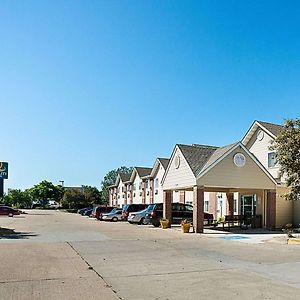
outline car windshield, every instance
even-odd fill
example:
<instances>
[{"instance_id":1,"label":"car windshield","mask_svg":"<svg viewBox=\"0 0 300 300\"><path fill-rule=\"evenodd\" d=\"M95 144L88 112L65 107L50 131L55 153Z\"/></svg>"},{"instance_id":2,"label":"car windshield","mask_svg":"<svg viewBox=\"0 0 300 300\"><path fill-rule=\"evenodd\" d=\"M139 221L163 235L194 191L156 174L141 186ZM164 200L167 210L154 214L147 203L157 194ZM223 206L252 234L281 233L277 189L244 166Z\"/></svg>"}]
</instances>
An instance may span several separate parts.
<instances>
[{"instance_id":1,"label":"car windshield","mask_svg":"<svg viewBox=\"0 0 300 300\"><path fill-rule=\"evenodd\" d=\"M156 204L150 204L145 210L148 212L152 211L155 205Z\"/></svg>"},{"instance_id":2,"label":"car windshield","mask_svg":"<svg viewBox=\"0 0 300 300\"><path fill-rule=\"evenodd\" d=\"M112 214L118 212L116 211L120 211L120 209L118 208L114 208L110 213Z\"/></svg>"}]
</instances>

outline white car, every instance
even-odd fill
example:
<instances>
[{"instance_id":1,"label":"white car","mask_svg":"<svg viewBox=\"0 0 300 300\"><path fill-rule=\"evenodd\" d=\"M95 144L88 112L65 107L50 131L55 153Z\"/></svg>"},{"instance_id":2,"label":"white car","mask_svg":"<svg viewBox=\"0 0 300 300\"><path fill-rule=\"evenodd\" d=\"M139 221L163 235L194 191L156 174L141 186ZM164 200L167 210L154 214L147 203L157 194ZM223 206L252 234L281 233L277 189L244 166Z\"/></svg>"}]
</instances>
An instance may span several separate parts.
<instances>
[{"instance_id":1,"label":"white car","mask_svg":"<svg viewBox=\"0 0 300 300\"><path fill-rule=\"evenodd\" d=\"M113 209L110 213L102 214L102 220L107 221L111 221L115 222L123 220L122 209L118 208L114 208L116 209Z\"/></svg>"},{"instance_id":2,"label":"white car","mask_svg":"<svg viewBox=\"0 0 300 300\"><path fill-rule=\"evenodd\" d=\"M59 204L57 202L53 201L49 201L49 208L58 209L59 208Z\"/></svg>"}]
</instances>

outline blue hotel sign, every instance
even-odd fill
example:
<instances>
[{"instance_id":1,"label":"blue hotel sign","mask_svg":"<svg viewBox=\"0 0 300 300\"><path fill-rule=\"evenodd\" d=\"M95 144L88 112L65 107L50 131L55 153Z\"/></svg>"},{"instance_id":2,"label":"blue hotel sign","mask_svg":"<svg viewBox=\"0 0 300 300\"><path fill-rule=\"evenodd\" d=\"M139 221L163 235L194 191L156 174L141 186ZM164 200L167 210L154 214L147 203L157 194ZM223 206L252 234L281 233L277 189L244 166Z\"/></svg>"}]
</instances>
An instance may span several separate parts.
<instances>
[{"instance_id":1,"label":"blue hotel sign","mask_svg":"<svg viewBox=\"0 0 300 300\"><path fill-rule=\"evenodd\" d=\"M8 179L8 163L6 162L0 162L0 179Z\"/></svg>"}]
</instances>

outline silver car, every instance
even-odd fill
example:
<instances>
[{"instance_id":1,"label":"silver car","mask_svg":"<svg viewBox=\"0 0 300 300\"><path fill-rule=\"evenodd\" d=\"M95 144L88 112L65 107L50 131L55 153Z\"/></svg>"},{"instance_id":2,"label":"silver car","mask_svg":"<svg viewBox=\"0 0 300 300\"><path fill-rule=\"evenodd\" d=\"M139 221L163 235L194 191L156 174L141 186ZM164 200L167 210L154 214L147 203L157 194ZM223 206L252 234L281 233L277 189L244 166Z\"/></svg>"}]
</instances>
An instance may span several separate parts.
<instances>
[{"instance_id":1,"label":"silver car","mask_svg":"<svg viewBox=\"0 0 300 300\"><path fill-rule=\"evenodd\" d=\"M117 208L113 209L110 213L102 214L102 220L107 221L111 221L115 222L123 220L122 211L122 209L120 208Z\"/></svg>"},{"instance_id":2,"label":"silver car","mask_svg":"<svg viewBox=\"0 0 300 300\"><path fill-rule=\"evenodd\" d=\"M137 212L133 212L129 213L128 219L127 219L130 224L136 223L138 224L147 225L149 220L146 218L146 214L151 211L154 205L155 204L151 204L145 209Z\"/></svg>"}]
</instances>

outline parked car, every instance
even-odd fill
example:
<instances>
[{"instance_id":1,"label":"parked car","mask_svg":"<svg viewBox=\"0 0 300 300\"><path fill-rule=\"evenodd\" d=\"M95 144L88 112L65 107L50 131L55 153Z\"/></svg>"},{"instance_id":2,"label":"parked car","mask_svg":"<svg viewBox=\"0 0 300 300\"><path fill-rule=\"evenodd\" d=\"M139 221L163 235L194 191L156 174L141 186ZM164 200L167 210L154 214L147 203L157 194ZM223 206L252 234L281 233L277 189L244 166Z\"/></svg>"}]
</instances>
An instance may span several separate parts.
<instances>
[{"instance_id":1,"label":"parked car","mask_svg":"<svg viewBox=\"0 0 300 300\"><path fill-rule=\"evenodd\" d=\"M55 201L50 200L48 206L49 208L54 209L58 209L59 207L59 203L58 203Z\"/></svg>"},{"instance_id":2,"label":"parked car","mask_svg":"<svg viewBox=\"0 0 300 300\"><path fill-rule=\"evenodd\" d=\"M93 209L91 207L88 207L84 208L78 209L77 213L81 214L82 216L83 214L86 210L88 210Z\"/></svg>"},{"instance_id":3,"label":"parked car","mask_svg":"<svg viewBox=\"0 0 300 300\"><path fill-rule=\"evenodd\" d=\"M192 222L193 218L193 206L189 204L177 203L172 203L172 218L171 223L174 224L180 224L182 220L186 219L191 222ZM153 226L158 227L160 224L160 220L163 216L163 205L162 203L158 203L153 206L152 210L147 212L146 217L147 221L153 225ZM213 220L213 215L208 213L204 212L204 220Z\"/></svg>"},{"instance_id":4,"label":"parked car","mask_svg":"<svg viewBox=\"0 0 300 300\"><path fill-rule=\"evenodd\" d=\"M0 206L0 215L6 215L12 217L15 215L20 215L20 211L16 209L12 208L8 206Z\"/></svg>"},{"instance_id":5,"label":"parked car","mask_svg":"<svg viewBox=\"0 0 300 300\"><path fill-rule=\"evenodd\" d=\"M103 219L102 218L102 215L108 213L109 213L116 207L110 206L96 206L98 207L94 207L92 212L91 217L93 217L99 220Z\"/></svg>"},{"instance_id":6,"label":"parked car","mask_svg":"<svg viewBox=\"0 0 300 300\"><path fill-rule=\"evenodd\" d=\"M93 208L90 208L86 210L81 214L84 216L90 216L93 210Z\"/></svg>"},{"instance_id":7,"label":"parked car","mask_svg":"<svg viewBox=\"0 0 300 300\"><path fill-rule=\"evenodd\" d=\"M128 204L123 206L123 213L122 213L124 221L125 219L126 221L128 217L130 212L137 212L142 210L146 208L147 208L148 205L146 204Z\"/></svg>"},{"instance_id":8,"label":"parked car","mask_svg":"<svg viewBox=\"0 0 300 300\"><path fill-rule=\"evenodd\" d=\"M110 213L102 214L102 220L107 221L112 221L114 222L123 220L122 209L120 208L114 208Z\"/></svg>"},{"instance_id":9,"label":"parked car","mask_svg":"<svg viewBox=\"0 0 300 300\"><path fill-rule=\"evenodd\" d=\"M149 221L146 217L146 215L147 213L152 211L155 204L151 204L145 209L137 212L133 212L129 213L129 215L127 219L130 224L136 223L139 224L147 225L149 222Z\"/></svg>"}]
</instances>

